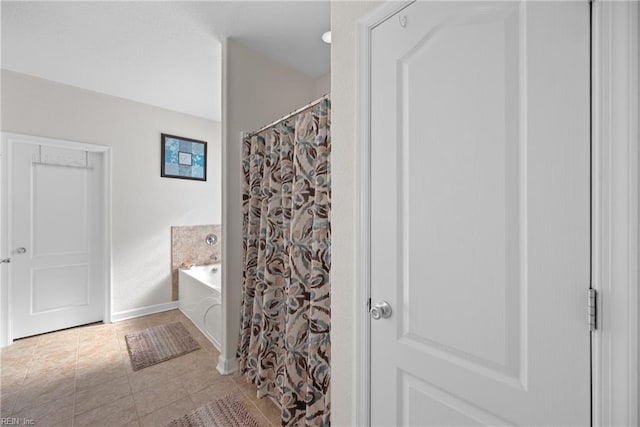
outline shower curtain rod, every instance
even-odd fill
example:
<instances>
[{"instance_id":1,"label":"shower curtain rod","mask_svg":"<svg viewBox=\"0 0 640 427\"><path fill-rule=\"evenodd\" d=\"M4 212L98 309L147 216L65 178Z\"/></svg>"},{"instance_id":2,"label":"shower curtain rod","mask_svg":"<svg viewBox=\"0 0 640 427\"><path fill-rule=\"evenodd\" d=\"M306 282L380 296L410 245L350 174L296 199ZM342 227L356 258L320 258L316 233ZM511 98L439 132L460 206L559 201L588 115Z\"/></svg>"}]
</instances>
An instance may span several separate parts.
<instances>
[{"instance_id":1,"label":"shower curtain rod","mask_svg":"<svg viewBox=\"0 0 640 427\"><path fill-rule=\"evenodd\" d=\"M330 97L330 94L326 94L321 97L294 111L278 119L271 123L264 126L258 130L253 132L245 133L244 137L251 137L289 118L316 105L317 104Z\"/></svg>"}]
</instances>

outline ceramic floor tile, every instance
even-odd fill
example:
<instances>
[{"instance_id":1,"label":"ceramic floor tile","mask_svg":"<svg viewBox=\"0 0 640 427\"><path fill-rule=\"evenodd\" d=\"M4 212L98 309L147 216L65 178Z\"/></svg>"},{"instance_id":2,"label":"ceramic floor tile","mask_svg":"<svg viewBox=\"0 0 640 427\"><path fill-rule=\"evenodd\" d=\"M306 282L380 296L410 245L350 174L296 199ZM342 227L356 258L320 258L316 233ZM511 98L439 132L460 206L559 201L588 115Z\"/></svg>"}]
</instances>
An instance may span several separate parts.
<instances>
[{"instance_id":1,"label":"ceramic floor tile","mask_svg":"<svg viewBox=\"0 0 640 427\"><path fill-rule=\"evenodd\" d=\"M240 385L249 383L246 376L239 373L240 372L236 372L232 374L227 376L227 377Z\"/></svg>"},{"instance_id":2,"label":"ceramic floor tile","mask_svg":"<svg viewBox=\"0 0 640 427\"><path fill-rule=\"evenodd\" d=\"M257 398L251 399L255 406L261 411L264 416L272 422L276 419L279 424L281 412L278 406L272 401L267 397L259 399Z\"/></svg>"},{"instance_id":3,"label":"ceramic floor tile","mask_svg":"<svg viewBox=\"0 0 640 427\"><path fill-rule=\"evenodd\" d=\"M12 363L24 364L29 362L31 360L37 346L34 345L26 347L25 346L16 348L8 347L2 350L0 355L0 359L3 365L5 364Z\"/></svg>"},{"instance_id":4,"label":"ceramic floor tile","mask_svg":"<svg viewBox=\"0 0 640 427\"><path fill-rule=\"evenodd\" d=\"M5 418L9 417L12 413L17 397L17 393L5 393L3 392L0 398L0 417Z\"/></svg>"},{"instance_id":5,"label":"ceramic floor tile","mask_svg":"<svg viewBox=\"0 0 640 427\"><path fill-rule=\"evenodd\" d=\"M73 416L74 398L73 394L71 394L37 406L30 406L19 411L14 411L12 417L23 419L29 419L34 421L36 426L45 425L54 425L66 420L70 420Z\"/></svg>"},{"instance_id":6,"label":"ceramic floor tile","mask_svg":"<svg viewBox=\"0 0 640 427\"><path fill-rule=\"evenodd\" d=\"M206 340L206 339L202 333L191 321L187 319L188 320L178 320L179 322L183 324L188 331L193 335L196 340L200 341L200 339L202 339Z\"/></svg>"},{"instance_id":7,"label":"ceramic floor tile","mask_svg":"<svg viewBox=\"0 0 640 427\"><path fill-rule=\"evenodd\" d=\"M126 357L123 357L123 364L124 364L127 375L130 375L136 372L138 372L133 369L133 367L132 363L128 354L127 353ZM148 367L143 369L149 369L154 367L152 366Z\"/></svg>"},{"instance_id":8,"label":"ceramic floor tile","mask_svg":"<svg viewBox=\"0 0 640 427\"><path fill-rule=\"evenodd\" d=\"M232 381L226 378L221 378L204 389L196 392L190 393L191 398L196 406L197 407L201 406L206 403L223 397L230 394L240 396L244 395L238 386Z\"/></svg>"},{"instance_id":9,"label":"ceramic floor tile","mask_svg":"<svg viewBox=\"0 0 640 427\"><path fill-rule=\"evenodd\" d=\"M64 367L76 364L77 358L77 349L74 348L73 351L66 350L53 353L43 354L34 356L34 357L30 365L36 369L58 367Z\"/></svg>"},{"instance_id":10,"label":"ceramic floor tile","mask_svg":"<svg viewBox=\"0 0 640 427\"><path fill-rule=\"evenodd\" d=\"M38 345L38 344L42 336L36 336L25 338L15 340L10 346L2 349L2 352L27 348L31 347L32 348Z\"/></svg>"},{"instance_id":11,"label":"ceramic floor tile","mask_svg":"<svg viewBox=\"0 0 640 427\"><path fill-rule=\"evenodd\" d=\"M63 347L52 348L44 350L37 348L34 353L30 361L31 364L40 364L59 365L67 363L75 363L78 351L76 343L72 345L66 345Z\"/></svg>"},{"instance_id":12,"label":"ceramic floor tile","mask_svg":"<svg viewBox=\"0 0 640 427\"><path fill-rule=\"evenodd\" d=\"M5 377L23 376L27 374L27 370L30 364L30 360L23 360L5 361L3 360L0 364L0 376Z\"/></svg>"},{"instance_id":13,"label":"ceramic floor tile","mask_svg":"<svg viewBox=\"0 0 640 427\"><path fill-rule=\"evenodd\" d=\"M188 396L187 392L182 386L180 382L176 380L172 380L158 388L151 388L140 391L133 394L138 414L142 417L174 402Z\"/></svg>"},{"instance_id":14,"label":"ceramic floor tile","mask_svg":"<svg viewBox=\"0 0 640 427\"><path fill-rule=\"evenodd\" d=\"M113 333L111 336L98 339L88 339L80 340L78 345L79 353L83 354L86 353L90 353L98 349L105 350L109 349L110 350L117 351L120 349L118 344L117 335Z\"/></svg>"},{"instance_id":15,"label":"ceramic floor tile","mask_svg":"<svg viewBox=\"0 0 640 427\"><path fill-rule=\"evenodd\" d=\"M201 349L207 351L212 350L215 348L211 342L210 340L200 333L200 334L196 335L193 331L189 331L201 347Z\"/></svg>"},{"instance_id":16,"label":"ceramic floor tile","mask_svg":"<svg viewBox=\"0 0 640 427\"><path fill-rule=\"evenodd\" d=\"M78 333L79 337L89 337L94 336L98 334L106 333L110 331L113 332L116 324L95 323L97 324L92 324L83 326L78 328Z\"/></svg>"},{"instance_id":17,"label":"ceramic floor tile","mask_svg":"<svg viewBox=\"0 0 640 427\"><path fill-rule=\"evenodd\" d=\"M129 375L129 382L134 393L152 388L159 388L168 383L176 380L176 376L163 371L154 370L150 370L151 367L134 372Z\"/></svg>"},{"instance_id":18,"label":"ceramic floor tile","mask_svg":"<svg viewBox=\"0 0 640 427\"><path fill-rule=\"evenodd\" d=\"M77 338L79 334L79 328L71 328L69 329L56 331L40 335L39 345L47 344L51 343L64 341L72 339Z\"/></svg>"},{"instance_id":19,"label":"ceramic floor tile","mask_svg":"<svg viewBox=\"0 0 640 427\"><path fill-rule=\"evenodd\" d=\"M50 400L75 392L75 379L72 377L56 377L54 378L43 378L39 381L27 384L25 383L20 389L20 397L27 397L31 400L37 401L43 403Z\"/></svg>"},{"instance_id":20,"label":"ceramic floor tile","mask_svg":"<svg viewBox=\"0 0 640 427\"><path fill-rule=\"evenodd\" d=\"M3 364L1 370L0 382L0 386L3 391L12 389L17 391L17 390L23 383L27 375L28 371L28 364L22 365L7 364Z\"/></svg>"},{"instance_id":21,"label":"ceramic floor tile","mask_svg":"<svg viewBox=\"0 0 640 427\"><path fill-rule=\"evenodd\" d=\"M76 393L75 414L79 414L96 408L107 402L113 401L132 394L129 384L128 378L122 376L102 384L82 390Z\"/></svg>"},{"instance_id":22,"label":"ceramic floor tile","mask_svg":"<svg viewBox=\"0 0 640 427\"><path fill-rule=\"evenodd\" d=\"M244 376L234 376L232 379L238 386L248 397L252 398L256 398L257 392L256 386L248 382Z\"/></svg>"},{"instance_id":23,"label":"ceramic floor tile","mask_svg":"<svg viewBox=\"0 0 640 427\"><path fill-rule=\"evenodd\" d=\"M115 333L108 336L83 339L79 341L78 349L80 354L86 354L91 353L99 349L104 350L115 351L119 351L120 347L118 341L118 337Z\"/></svg>"},{"instance_id":24,"label":"ceramic floor tile","mask_svg":"<svg viewBox=\"0 0 640 427\"><path fill-rule=\"evenodd\" d=\"M220 353L219 349L214 346L213 347L207 350L206 351L211 354L213 354L216 358L217 361L217 357L221 354Z\"/></svg>"},{"instance_id":25,"label":"ceramic floor tile","mask_svg":"<svg viewBox=\"0 0 640 427\"><path fill-rule=\"evenodd\" d=\"M179 378L182 383L183 387L191 393L199 391L204 389L219 379L220 375L216 370L209 366L202 367L198 367L198 365L194 365L194 369L188 371L182 374Z\"/></svg>"},{"instance_id":26,"label":"ceramic floor tile","mask_svg":"<svg viewBox=\"0 0 640 427\"><path fill-rule=\"evenodd\" d=\"M97 348L95 351L89 354L79 355L77 359L77 366L79 371L92 370L97 368L101 369L104 368L108 368L112 366L117 366L118 368L122 368L123 358L121 352L107 350L100 352Z\"/></svg>"},{"instance_id":27,"label":"ceramic floor tile","mask_svg":"<svg viewBox=\"0 0 640 427\"><path fill-rule=\"evenodd\" d=\"M201 350L197 350L163 363L167 363L166 367L180 375L182 375L192 371L197 367L205 367L212 370L216 368L217 358L212 357L210 353L205 352Z\"/></svg>"},{"instance_id":28,"label":"ceramic floor tile","mask_svg":"<svg viewBox=\"0 0 640 427\"><path fill-rule=\"evenodd\" d=\"M80 392L110 381L111 380L122 377L126 377L126 372L123 362L118 365L114 365L105 367L96 367L93 369L86 369L82 371L78 370L76 376L76 391Z\"/></svg>"},{"instance_id":29,"label":"ceramic floor tile","mask_svg":"<svg viewBox=\"0 0 640 427\"><path fill-rule=\"evenodd\" d=\"M30 407L34 407L46 404L54 400L60 399L69 395L73 395L75 391L75 381L71 379L48 382L44 381L41 383L23 387L20 391L14 408L14 412L20 412Z\"/></svg>"},{"instance_id":30,"label":"ceramic floor tile","mask_svg":"<svg viewBox=\"0 0 640 427\"><path fill-rule=\"evenodd\" d=\"M78 338L77 334L76 336L67 334L56 336L42 337L37 346L35 351L40 352L55 351L59 349L62 349L70 347L77 346Z\"/></svg>"},{"instance_id":31,"label":"ceramic floor tile","mask_svg":"<svg viewBox=\"0 0 640 427\"><path fill-rule=\"evenodd\" d=\"M153 412L152 413L140 418L140 425L143 427L153 427L164 426L173 420L189 413L197 408L189 397L185 397Z\"/></svg>"},{"instance_id":32,"label":"ceramic floor tile","mask_svg":"<svg viewBox=\"0 0 640 427\"><path fill-rule=\"evenodd\" d=\"M78 338L80 342L91 341L97 341L108 340L113 339L115 335L118 331L118 326L117 328L115 323L110 325L101 325L98 327L90 327L81 329L79 332Z\"/></svg>"},{"instance_id":33,"label":"ceramic floor tile","mask_svg":"<svg viewBox=\"0 0 640 427\"><path fill-rule=\"evenodd\" d=\"M36 348L37 351L41 351L54 350L71 346L77 345L78 339L77 333L74 334L67 333L63 334L48 334L41 337Z\"/></svg>"},{"instance_id":34,"label":"ceramic floor tile","mask_svg":"<svg viewBox=\"0 0 640 427\"><path fill-rule=\"evenodd\" d=\"M279 414L275 417L268 417L269 421L273 427L279 427L283 426L283 425L280 414Z\"/></svg>"},{"instance_id":35,"label":"ceramic floor tile","mask_svg":"<svg viewBox=\"0 0 640 427\"><path fill-rule=\"evenodd\" d=\"M1 352L2 394L2 416L10 412L41 418L38 425L75 426L115 426L162 425L197 408L203 404L229 394L235 394L246 400L245 404L259 421L266 426L274 422L272 409L255 399L255 388L241 377L220 376L215 369L219 353L179 310L172 311L108 325L96 324L21 340ZM133 372L124 337L128 333L175 321L181 321L201 344L201 349L168 361ZM67 404L74 400L75 410Z\"/></svg>"},{"instance_id":36,"label":"ceramic floor tile","mask_svg":"<svg viewBox=\"0 0 640 427\"><path fill-rule=\"evenodd\" d=\"M126 396L114 401L108 402L104 405L86 412L75 415L73 426L78 427L117 426L121 426L133 423L137 423L138 419L134 401L132 396Z\"/></svg>"},{"instance_id":37,"label":"ceramic floor tile","mask_svg":"<svg viewBox=\"0 0 640 427\"><path fill-rule=\"evenodd\" d=\"M120 354L121 354L128 357L129 355L129 351L127 348L127 343L124 338L124 335L120 336L122 337L118 337L118 347L120 350Z\"/></svg>"},{"instance_id":38,"label":"ceramic floor tile","mask_svg":"<svg viewBox=\"0 0 640 427\"><path fill-rule=\"evenodd\" d=\"M58 366L54 365L43 364L43 365L34 364L29 369L27 374L24 379L23 387L37 387L55 383L67 382L75 377L76 369L74 364L62 365Z\"/></svg>"},{"instance_id":39,"label":"ceramic floor tile","mask_svg":"<svg viewBox=\"0 0 640 427\"><path fill-rule=\"evenodd\" d=\"M182 321L185 317L177 310L172 310L167 312L161 313L157 315L154 315L148 319L153 325L157 325L166 323L170 323L178 321Z\"/></svg>"},{"instance_id":40,"label":"ceramic floor tile","mask_svg":"<svg viewBox=\"0 0 640 427\"><path fill-rule=\"evenodd\" d=\"M123 362L126 366L127 370L127 374L131 376L131 375L143 372L148 373L160 374L164 374L169 376L176 377L181 373L176 367L176 358L143 368L136 371L133 368L129 354L123 357Z\"/></svg>"},{"instance_id":41,"label":"ceramic floor tile","mask_svg":"<svg viewBox=\"0 0 640 427\"><path fill-rule=\"evenodd\" d=\"M128 333L145 329L151 326L148 321L142 318L138 318L140 319L135 319L119 322L115 324L115 331L118 333Z\"/></svg>"},{"instance_id":42,"label":"ceramic floor tile","mask_svg":"<svg viewBox=\"0 0 640 427\"><path fill-rule=\"evenodd\" d=\"M138 372L142 370L148 370L157 372L172 376L176 376L180 375L183 371L181 367L180 357L178 357L147 367L135 372Z\"/></svg>"},{"instance_id":43,"label":"ceramic floor tile","mask_svg":"<svg viewBox=\"0 0 640 427\"><path fill-rule=\"evenodd\" d=\"M97 366L103 367L107 367L111 365L120 365L123 361L123 355L121 351L108 348L104 352L100 352L100 350L96 349L90 353L86 353L81 355L79 353L77 361L79 369L89 368Z\"/></svg>"}]
</instances>

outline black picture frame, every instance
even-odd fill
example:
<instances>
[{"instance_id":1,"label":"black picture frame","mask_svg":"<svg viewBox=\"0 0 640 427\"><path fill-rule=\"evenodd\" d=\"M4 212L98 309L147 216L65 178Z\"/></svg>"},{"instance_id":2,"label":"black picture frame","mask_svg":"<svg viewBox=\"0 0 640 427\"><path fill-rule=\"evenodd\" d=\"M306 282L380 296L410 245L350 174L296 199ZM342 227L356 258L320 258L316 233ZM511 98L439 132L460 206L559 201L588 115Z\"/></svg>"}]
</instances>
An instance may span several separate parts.
<instances>
[{"instance_id":1,"label":"black picture frame","mask_svg":"<svg viewBox=\"0 0 640 427\"><path fill-rule=\"evenodd\" d=\"M161 136L161 177L203 181L207 181L207 142L199 140L162 133Z\"/></svg>"}]
</instances>

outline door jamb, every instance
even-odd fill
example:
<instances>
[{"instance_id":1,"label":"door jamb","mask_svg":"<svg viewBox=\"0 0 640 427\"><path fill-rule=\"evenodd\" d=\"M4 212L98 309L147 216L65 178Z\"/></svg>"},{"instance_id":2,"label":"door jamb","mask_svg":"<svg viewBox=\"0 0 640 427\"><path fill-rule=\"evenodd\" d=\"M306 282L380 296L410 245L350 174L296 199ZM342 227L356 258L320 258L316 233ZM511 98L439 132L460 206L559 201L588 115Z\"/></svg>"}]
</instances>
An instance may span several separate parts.
<instances>
[{"instance_id":1,"label":"door jamb","mask_svg":"<svg viewBox=\"0 0 640 427\"><path fill-rule=\"evenodd\" d=\"M9 204L10 191L9 182L11 165L8 159L11 154L11 147L14 142L36 143L47 146L81 150L103 154L104 158L103 193L103 201L105 208L104 252L105 256L105 301L103 323L111 323L112 292L111 267L112 258L111 229L111 205L112 201L111 188L111 147L103 145L83 143L7 132L0 132L0 174L0 234L2 242L0 246L0 258L9 257ZM1 268L0 273L0 348L10 345L13 341L12 330L12 309L9 303L11 296L11 287L9 280L8 268Z\"/></svg>"},{"instance_id":2,"label":"door jamb","mask_svg":"<svg viewBox=\"0 0 640 427\"><path fill-rule=\"evenodd\" d=\"M593 426L637 425L640 420L638 401L640 394L639 322L640 296L638 289L638 246L639 194L638 157L640 146L638 139L639 90L639 3L632 0L611 2L596 0L593 4L592 83L593 87L592 116L592 189L592 253L593 287L599 291L598 310L601 314L599 329L593 336ZM387 1L357 22L356 73L358 82L356 96L356 171L357 219L355 254L356 261L354 355L355 376L353 410L356 425L370 425L370 321L368 310L370 291L370 111L371 32L376 26L412 3Z\"/></svg>"},{"instance_id":3,"label":"door jamb","mask_svg":"<svg viewBox=\"0 0 640 427\"><path fill-rule=\"evenodd\" d=\"M638 403L640 382L637 374L640 367L638 353L639 340L638 245L638 195L639 187L638 178L639 55L639 3L635 1L598 1L592 2L592 112L592 287L598 291L598 329L592 336L592 391L593 395L592 422L593 426L639 425Z\"/></svg>"},{"instance_id":4,"label":"door jamb","mask_svg":"<svg viewBox=\"0 0 640 427\"><path fill-rule=\"evenodd\" d=\"M370 320L369 313L370 285L370 176L370 123L371 33L374 28L415 1L388 1L361 18L356 25L356 76L358 83L356 89L356 181L355 186L357 201L356 213L357 225L355 232L355 304L354 308L355 320L354 336L355 350L355 393L353 413L355 417L355 426L371 425L370 414L370 360Z\"/></svg>"}]
</instances>

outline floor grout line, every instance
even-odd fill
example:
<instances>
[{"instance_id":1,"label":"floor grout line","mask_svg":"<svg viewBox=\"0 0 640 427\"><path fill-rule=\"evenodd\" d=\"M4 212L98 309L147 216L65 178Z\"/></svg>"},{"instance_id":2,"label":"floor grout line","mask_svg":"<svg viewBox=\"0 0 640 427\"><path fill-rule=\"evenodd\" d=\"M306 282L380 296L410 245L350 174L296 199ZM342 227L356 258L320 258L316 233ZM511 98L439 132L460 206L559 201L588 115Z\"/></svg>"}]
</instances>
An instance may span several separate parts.
<instances>
[{"instance_id":1,"label":"floor grout line","mask_svg":"<svg viewBox=\"0 0 640 427\"><path fill-rule=\"evenodd\" d=\"M76 356L74 374L74 393L71 417L71 427L74 427L75 421L75 413L77 397L77 385L78 363L79 356L80 340L80 334L79 332L76 341Z\"/></svg>"},{"instance_id":2,"label":"floor grout line","mask_svg":"<svg viewBox=\"0 0 640 427\"><path fill-rule=\"evenodd\" d=\"M135 398L132 384L131 383L131 379L129 373L127 369L127 360L125 360L125 354L123 350L120 345L119 334L122 334L124 332L117 330L114 325L114 334L119 353L125 372L125 374L131 395L131 398L133 402L136 414L136 418L139 426L140 427L142 426L140 412L138 409L138 405ZM124 340L124 334L123 337Z\"/></svg>"},{"instance_id":3,"label":"floor grout line","mask_svg":"<svg viewBox=\"0 0 640 427\"><path fill-rule=\"evenodd\" d=\"M28 375L32 368L32 364L34 363L35 355L41 340L41 337L38 337L30 356L27 366L18 390L16 393L16 397L13 403L11 410L10 415L13 416L17 404L22 394L24 387L25 382Z\"/></svg>"}]
</instances>

